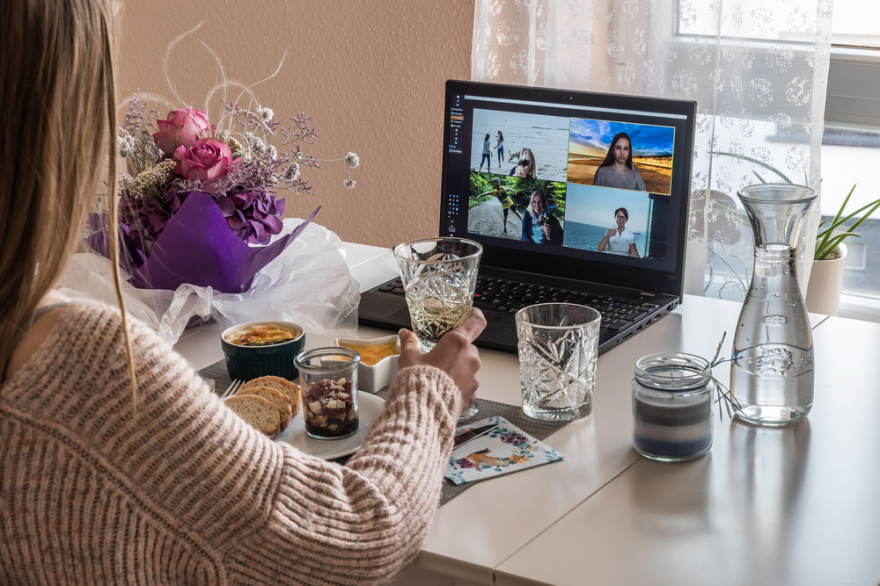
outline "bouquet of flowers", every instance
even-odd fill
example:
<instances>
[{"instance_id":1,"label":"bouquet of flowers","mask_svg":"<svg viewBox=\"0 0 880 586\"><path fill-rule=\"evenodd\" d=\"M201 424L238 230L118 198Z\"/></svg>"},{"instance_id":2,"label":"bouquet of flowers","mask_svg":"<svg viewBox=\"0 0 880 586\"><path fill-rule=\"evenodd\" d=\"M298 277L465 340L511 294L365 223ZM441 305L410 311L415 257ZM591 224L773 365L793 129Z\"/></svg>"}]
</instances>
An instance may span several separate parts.
<instances>
[{"instance_id":1,"label":"bouquet of flowers","mask_svg":"<svg viewBox=\"0 0 880 586\"><path fill-rule=\"evenodd\" d=\"M320 168L321 161L302 152L302 144L313 144L318 136L307 115L297 113L286 127L279 122L270 108L257 107L254 111L224 100L224 112L217 125L210 124L206 113L189 107L173 110L162 120L158 108L147 109L136 94L130 101L128 111L119 130L119 149L128 166L128 173L121 175L119 212L124 247L123 266L132 276L130 282L138 288L175 289L183 283L212 288L225 293L239 293L249 288L255 274L275 258L303 231L318 210L297 229L271 243L272 237L281 233L285 200L278 197L279 190L311 194L311 185L300 176L301 167ZM335 160L348 165L347 188L355 187L349 171L360 163L357 154L352 153Z\"/></svg>"}]
</instances>

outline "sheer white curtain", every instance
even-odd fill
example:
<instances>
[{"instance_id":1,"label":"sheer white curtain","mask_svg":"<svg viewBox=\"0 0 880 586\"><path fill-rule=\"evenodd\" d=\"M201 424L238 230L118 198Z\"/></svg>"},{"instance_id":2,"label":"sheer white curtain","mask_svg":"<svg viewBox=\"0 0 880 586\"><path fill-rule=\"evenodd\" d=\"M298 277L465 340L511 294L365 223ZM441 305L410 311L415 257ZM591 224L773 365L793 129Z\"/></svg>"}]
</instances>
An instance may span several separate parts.
<instances>
[{"instance_id":1,"label":"sheer white curtain","mask_svg":"<svg viewBox=\"0 0 880 586\"><path fill-rule=\"evenodd\" d=\"M820 149L824 124L825 93L830 55L831 0L513 0L476 0L472 58L472 80L690 99L699 102L690 212L686 292L742 300L751 277L753 251L751 230L735 191L752 183L789 181L820 188ZM814 205L799 250L799 276L805 292L819 218L819 204Z\"/></svg>"}]
</instances>

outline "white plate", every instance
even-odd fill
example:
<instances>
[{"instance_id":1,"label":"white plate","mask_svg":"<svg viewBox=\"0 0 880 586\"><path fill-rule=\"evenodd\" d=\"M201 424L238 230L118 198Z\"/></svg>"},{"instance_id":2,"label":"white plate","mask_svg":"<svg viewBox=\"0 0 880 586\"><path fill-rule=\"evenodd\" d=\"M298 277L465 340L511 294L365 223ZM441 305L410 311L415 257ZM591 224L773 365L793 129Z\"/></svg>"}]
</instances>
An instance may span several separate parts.
<instances>
[{"instance_id":1,"label":"white plate","mask_svg":"<svg viewBox=\"0 0 880 586\"><path fill-rule=\"evenodd\" d=\"M276 438L277 441L286 443L305 453L326 460L333 459L352 454L363 445L366 434L372 424L379 416L384 408L384 400L374 395L364 392L358 392L358 399L359 416L360 420L358 431L353 435L339 440L317 440L307 435L305 428L305 421L301 413L292 419L287 429Z\"/></svg>"}]
</instances>

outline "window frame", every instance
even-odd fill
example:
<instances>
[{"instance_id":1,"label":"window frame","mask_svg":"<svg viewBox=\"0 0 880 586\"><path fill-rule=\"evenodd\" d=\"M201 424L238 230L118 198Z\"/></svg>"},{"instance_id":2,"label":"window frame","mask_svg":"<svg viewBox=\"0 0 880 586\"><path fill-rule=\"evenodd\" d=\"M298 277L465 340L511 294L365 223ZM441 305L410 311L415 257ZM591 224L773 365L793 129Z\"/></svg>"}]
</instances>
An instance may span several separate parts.
<instances>
[{"instance_id":1,"label":"window frame","mask_svg":"<svg viewBox=\"0 0 880 586\"><path fill-rule=\"evenodd\" d=\"M828 78L826 87L825 126L843 129L880 132L880 48L874 49L837 45L832 44ZM880 323L880 291L877 298L848 294L843 292L838 316ZM681 32L680 15L676 13L673 23L674 34L669 38L680 43L699 43L707 41L707 37ZM723 36L719 39L723 47L726 41L734 41L738 47L744 43L760 52L773 41L767 39L733 39ZM788 41L797 49L798 41ZM713 45L718 37L711 37Z\"/></svg>"}]
</instances>

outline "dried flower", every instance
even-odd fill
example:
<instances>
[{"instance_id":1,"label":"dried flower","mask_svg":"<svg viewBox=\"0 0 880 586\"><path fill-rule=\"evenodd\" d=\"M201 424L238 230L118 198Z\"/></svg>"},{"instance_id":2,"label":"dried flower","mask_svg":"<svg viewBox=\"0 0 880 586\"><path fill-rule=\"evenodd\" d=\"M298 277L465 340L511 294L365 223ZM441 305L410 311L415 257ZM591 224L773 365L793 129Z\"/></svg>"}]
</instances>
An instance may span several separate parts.
<instances>
[{"instance_id":1,"label":"dried flower","mask_svg":"<svg viewBox=\"0 0 880 586\"><path fill-rule=\"evenodd\" d=\"M268 155L272 160L277 159L277 155L278 155L276 147L272 146L269 146L267 150Z\"/></svg>"},{"instance_id":2,"label":"dried flower","mask_svg":"<svg viewBox=\"0 0 880 586\"><path fill-rule=\"evenodd\" d=\"M284 175L284 179L290 182L295 181L299 178L300 172L300 168L298 163L292 162L287 168Z\"/></svg>"},{"instance_id":3,"label":"dried flower","mask_svg":"<svg viewBox=\"0 0 880 586\"><path fill-rule=\"evenodd\" d=\"M350 179L348 179L344 182L344 186L351 189L355 187L356 183L357 182Z\"/></svg>"},{"instance_id":4,"label":"dried flower","mask_svg":"<svg viewBox=\"0 0 880 586\"><path fill-rule=\"evenodd\" d=\"M233 154L237 154L241 155L244 151L243 145L235 138L231 136L227 136L227 138L223 139L229 147Z\"/></svg>"},{"instance_id":5,"label":"dried flower","mask_svg":"<svg viewBox=\"0 0 880 586\"><path fill-rule=\"evenodd\" d=\"M262 154L266 149L265 144L261 138L255 136L249 141L253 150L257 154Z\"/></svg>"},{"instance_id":6,"label":"dried flower","mask_svg":"<svg viewBox=\"0 0 880 586\"><path fill-rule=\"evenodd\" d=\"M120 182L123 189L130 189L133 185L134 181L133 177L129 174L124 173L120 175Z\"/></svg>"},{"instance_id":7,"label":"dried flower","mask_svg":"<svg viewBox=\"0 0 880 586\"><path fill-rule=\"evenodd\" d=\"M272 109L266 108L258 107L257 112L261 120L265 122L274 119L274 113Z\"/></svg>"},{"instance_id":8,"label":"dried flower","mask_svg":"<svg viewBox=\"0 0 880 586\"><path fill-rule=\"evenodd\" d=\"M141 172L134 178L130 191L132 197L136 199L142 199L146 197L148 191L158 191L164 184L170 180L173 170L177 163L172 160L167 160Z\"/></svg>"},{"instance_id":9,"label":"dried flower","mask_svg":"<svg viewBox=\"0 0 880 586\"><path fill-rule=\"evenodd\" d=\"M357 154L350 152L348 154L344 159L346 163L350 168L354 168L358 167L359 163L359 158Z\"/></svg>"},{"instance_id":10,"label":"dried flower","mask_svg":"<svg viewBox=\"0 0 880 586\"><path fill-rule=\"evenodd\" d=\"M135 137L130 135L119 136L118 140L120 155L124 157L128 156L128 154L134 152L136 144Z\"/></svg>"},{"instance_id":11,"label":"dried flower","mask_svg":"<svg viewBox=\"0 0 880 586\"><path fill-rule=\"evenodd\" d=\"M224 130L222 131L221 131L216 134L216 138L222 141L226 141L228 144L228 140L231 136L230 132L228 130Z\"/></svg>"}]
</instances>

